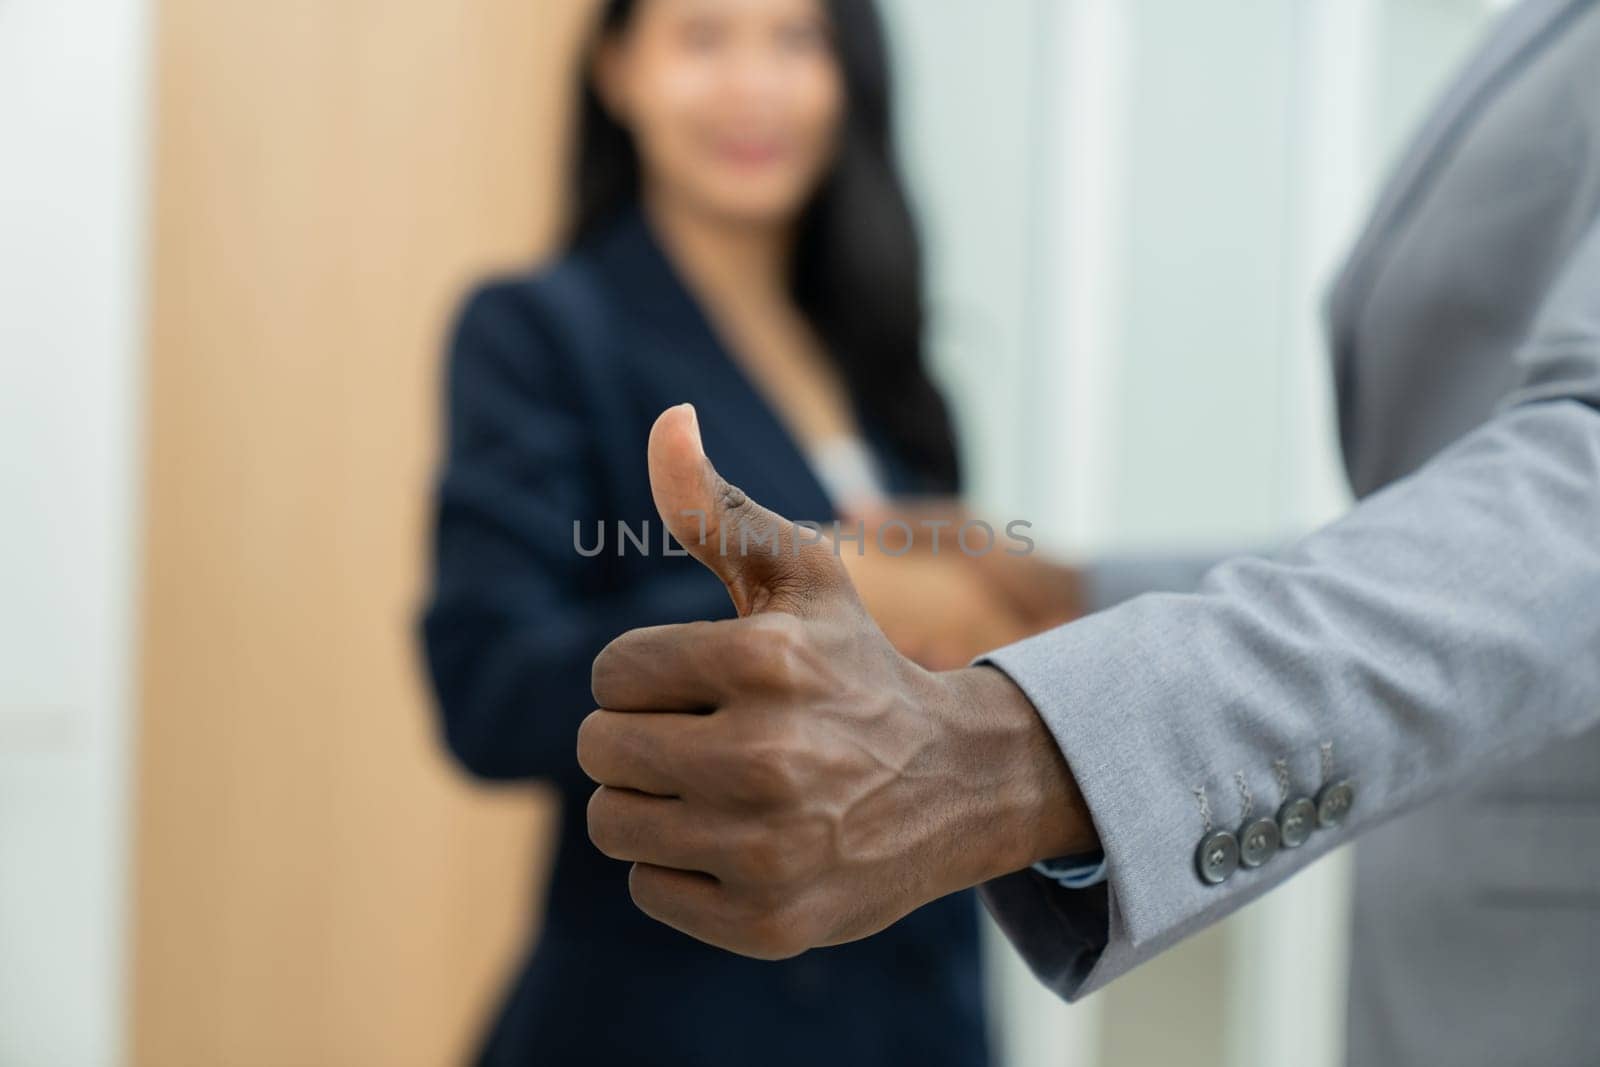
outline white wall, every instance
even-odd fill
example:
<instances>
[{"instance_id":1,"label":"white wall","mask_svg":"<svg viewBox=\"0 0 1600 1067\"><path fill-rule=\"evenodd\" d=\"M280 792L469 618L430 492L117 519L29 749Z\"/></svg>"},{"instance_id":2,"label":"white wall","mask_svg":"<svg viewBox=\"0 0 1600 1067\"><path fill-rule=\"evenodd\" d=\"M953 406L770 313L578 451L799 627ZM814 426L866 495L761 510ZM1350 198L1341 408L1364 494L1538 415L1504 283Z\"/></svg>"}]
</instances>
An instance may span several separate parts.
<instances>
[{"instance_id":1,"label":"white wall","mask_svg":"<svg viewBox=\"0 0 1600 1067\"><path fill-rule=\"evenodd\" d=\"M122 1034L132 650L131 610L136 560L137 424L143 249L147 9L144 0L0 0L0 1065L86 1067L119 1062Z\"/></svg>"}]
</instances>

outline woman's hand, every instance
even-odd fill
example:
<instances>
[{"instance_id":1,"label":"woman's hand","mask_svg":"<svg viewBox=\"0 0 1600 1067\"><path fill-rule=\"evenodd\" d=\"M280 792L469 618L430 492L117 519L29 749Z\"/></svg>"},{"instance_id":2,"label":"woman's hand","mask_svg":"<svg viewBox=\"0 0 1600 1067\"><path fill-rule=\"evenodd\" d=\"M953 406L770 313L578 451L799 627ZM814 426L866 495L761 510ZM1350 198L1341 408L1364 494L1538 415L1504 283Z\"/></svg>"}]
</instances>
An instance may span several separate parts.
<instances>
[{"instance_id":1,"label":"woman's hand","mask_svg":"<svg viewBox=\"0 0 1600 1067\"><path fill-rule=\"evenodd\" d=\"M972 560L992 591L1020 616L1031 634L1069 623L1088 612L1082 575L1078 568L1043 557L1036 552L1016 557L997 551Z\"/></svg>"},{"instance_id":2,"label":"woman's hand","mask_svg":"<svg viewBox=\"0 0 1600 1067\"><path fill-rule=\"evenodd\" d=\"M993 586L975 560L953 549L936 553L919 547L895 557L880 550L869 534L864 551L858 555L854 544L843 543L838 554L867 610L897 649L905 656L932 670L961 668L978 655L1016 641L1032 632L1026 620Z\"/></svg>"},{"instance_id":3,"label":"woman's hand","mask_svg":"<svg viewBox=\"0 0 1600 1067\"><path fill-rule=\"evenodd\" d=\"M1084 613L1081 577L1076 568L1043 558L1036 552L1013 556L1007 542L994 543L982 555L974 554L988 539L973 539L972 552L964 551L956 532L975 517L957 500L938 498L899 502L845 517L847 527L861 522L865 531L860 547L851 541L840 545L840 555L869 611L903 654L930 668L947 669L963 665L979 654L1071 621ZM907 527L913 535L909 550L905 550Z\"/></svg>"}]
</instances>

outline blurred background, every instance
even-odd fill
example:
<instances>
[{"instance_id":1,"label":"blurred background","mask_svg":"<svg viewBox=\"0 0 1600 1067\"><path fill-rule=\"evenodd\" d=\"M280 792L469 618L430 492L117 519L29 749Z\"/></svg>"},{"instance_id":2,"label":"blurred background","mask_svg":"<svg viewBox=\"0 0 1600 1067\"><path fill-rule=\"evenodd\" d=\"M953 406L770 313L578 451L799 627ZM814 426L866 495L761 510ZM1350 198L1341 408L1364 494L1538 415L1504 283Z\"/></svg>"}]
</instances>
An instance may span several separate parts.
<instances>
[{"instance_id":1,"label":"blurred background","mask_svg":"<svg viewBox=\"0 0 1600 1067\"><path fill-rule=\"evenodd\" d=\"M574 57L591 6L583 0L483 0L454 4L361 0L0 0L0 1065L440 1064L466 1056L520 950L548 851L551 799L537 788L476 786L454 771L437 744L414 643L444 327L465 285L490 270L529 264L555 240ZM1065 551L1257 542L1314 525L1344 505L1317 315L1319 294L1397 144L1498 4L1472 0L887 0L903 158L928 247L934 364L959 417L976 500L991 512L1031 516L1042 542ZM996 1037L1004 1065L1331 1065L1340 1061L1346 857L1341 856L1083 1004L1066 1008L1035 984L997 934L987 939Z\"/></svg>"}]
</instances>

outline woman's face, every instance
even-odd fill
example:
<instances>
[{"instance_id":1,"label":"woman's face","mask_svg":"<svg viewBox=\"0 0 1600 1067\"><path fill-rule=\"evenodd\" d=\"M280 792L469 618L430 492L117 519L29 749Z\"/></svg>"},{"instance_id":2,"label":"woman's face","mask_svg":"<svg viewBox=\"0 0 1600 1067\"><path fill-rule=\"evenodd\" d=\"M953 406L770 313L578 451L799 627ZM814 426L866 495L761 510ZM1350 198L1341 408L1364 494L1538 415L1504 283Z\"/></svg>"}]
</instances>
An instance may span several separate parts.
<instances>
[{"instance_id":1,"label":"woman's face","mask_svg":"<svg viewBox=\"0 0 1600 1067\"><path fill-rule=\"evenodd\" d=\"M790 221L802 208L832 158L844 102L843 84L821 0L641 0L625 32L602 49L596 72L598 88L612 114L633 133L648 188L735 222L771 224Z\"/></svg>"}]
</instances>

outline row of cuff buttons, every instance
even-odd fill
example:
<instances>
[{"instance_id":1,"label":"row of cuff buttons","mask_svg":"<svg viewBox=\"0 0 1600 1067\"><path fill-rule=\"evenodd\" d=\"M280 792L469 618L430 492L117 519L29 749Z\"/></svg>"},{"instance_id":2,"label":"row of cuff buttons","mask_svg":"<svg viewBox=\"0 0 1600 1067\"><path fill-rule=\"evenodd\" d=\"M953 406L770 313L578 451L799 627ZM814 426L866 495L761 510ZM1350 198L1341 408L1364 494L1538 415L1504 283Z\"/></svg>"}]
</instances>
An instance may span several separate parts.
<instances>
[{"instance_id":1,"label":"row of cuff buttons","mask_svg":"<svg viewBox=\"0 0 1600 1067\"><path fill-rule=\"evenodd\" d=\"M1304 797L1289 800L1279 809L1276 818L1261 818L1247 823L1237 834L1224 830L1210 832L1202 840L1196 855L1197 869L1202 880L1210 884L1221 884L1242 865L1249 868L1260 867L1281 848L1294 848L1302 845L1316 828L1328 829L1340 825L1348 814L1354 799L1353 781L1346 779L1328 785L1321 789L1314 800Z\"/></svg>"}]
</instances>

